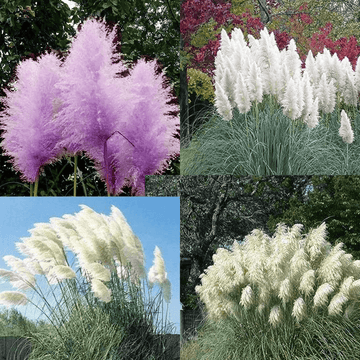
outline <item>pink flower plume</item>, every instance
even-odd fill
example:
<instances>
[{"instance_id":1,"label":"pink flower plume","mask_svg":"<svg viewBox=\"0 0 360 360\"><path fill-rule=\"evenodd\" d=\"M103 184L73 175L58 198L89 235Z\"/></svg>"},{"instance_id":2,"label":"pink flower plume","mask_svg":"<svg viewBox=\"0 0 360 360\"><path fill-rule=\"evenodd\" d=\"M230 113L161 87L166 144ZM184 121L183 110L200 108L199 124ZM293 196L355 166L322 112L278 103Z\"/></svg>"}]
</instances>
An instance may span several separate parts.
<instances>
[{"instance_id":1,"label":"pink flower plume","mask_svg":"<svg viewBox=\"0 0 360 360\"><path fill-rule=\"evenodd\" d=\"M4 131L2 145L6 155L11 157L15 170L20 171L24 179L33 183L38 177L43 166L56 160L63 148L58 144L61 138L61 131L57 117L57 113L61 107L60 92L54 85L58 82L60 74L60 62L53 53L42 56L38 61L26 60L19 64L17 71L18 80L16 84L17 91L6 91L7 98L3 100L8 109L2 116L1 124Z\"/></svg>"},{"instance_id":2,"label":"pink flower plume","mask_svg":"<svg viewBox=\"0 0 360 360\"><path fill-rule=\"evenodd\" d=\"M113 40L115 33L106 35L104 24L91 20L85 23L74 42L69 56L63 68L64 72L59 87L63 92L64 108L59 116L64 129L64 146L73 152L84 151L95 161L96 167L111 194L118 194L125 185L132 185L138 194L144 194L145 176L163 169L168 159L180 150L179 141L173 137L179 122L178 118L166 114L177 109L177 105L167 105L170 97L169 89L162 88L163 76L155 76L154 62L139 61L128 77L116 76L127 68L120 62L116 64L112 63Z\"/></svg>"}]
</instances>

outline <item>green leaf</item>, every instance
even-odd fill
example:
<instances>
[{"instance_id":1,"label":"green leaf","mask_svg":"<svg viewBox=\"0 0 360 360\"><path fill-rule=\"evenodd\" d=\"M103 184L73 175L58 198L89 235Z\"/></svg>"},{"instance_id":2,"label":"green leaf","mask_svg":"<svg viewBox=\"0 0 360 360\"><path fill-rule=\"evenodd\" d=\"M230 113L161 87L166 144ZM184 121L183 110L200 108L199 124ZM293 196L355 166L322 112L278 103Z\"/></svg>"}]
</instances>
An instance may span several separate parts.
<instances>
[{"instance_id":1,"label":"green leaf","mask_svg":"<svg viewBox=\"0 0 360 360\"><path fill-rule=\"evenodd\" d=\"M107 3L103 3L102 8L104 10L112 6L110 3L106 2Z\"/></svg>"}]
</instances>

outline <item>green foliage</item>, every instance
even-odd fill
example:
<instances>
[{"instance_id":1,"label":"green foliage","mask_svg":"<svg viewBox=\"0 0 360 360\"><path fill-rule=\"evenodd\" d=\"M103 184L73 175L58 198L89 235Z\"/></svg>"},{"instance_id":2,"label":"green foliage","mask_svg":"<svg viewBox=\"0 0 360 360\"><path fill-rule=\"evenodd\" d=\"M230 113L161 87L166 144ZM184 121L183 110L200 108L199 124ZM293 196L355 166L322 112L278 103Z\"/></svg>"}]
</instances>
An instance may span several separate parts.
<instances>
[{"instance_id":1,"label":"green foliage","mask_svg":"<svg viewBox=\"0 0 360 360\"><path fill-rule=\"evenodd\" d=\"M159 176L146 176L146 187L145 185L146 192L146 196L171 196L175 197L180 195L180 187L179 189L180 176L176 175L177 176L165 175Z\"/></svg>"},{"instance_id":2,"label":"green foliage","mask_svg":"<svg viewBox=\"0 0 360 360\"><path fill-rule=\"evenodd\" d=\"M0 336L11 336L20 337L25 336L32 331L36 331L36 324L23 316L21 313L14 309L6 310L0 313Z\"/></svg>"},{"instance_id":3,"label":"green foliage","mask_svg":"<svg viewBox=\"0 0 360 360\"><path fill-rule=\"evenodd\" d=\"M191 35L191 45L200 48L204 46L211 40L216 40L216 39L215 35L220 33L221 29L219 29L215 30L216 21L212 18L208 21L209 22L200 25L198 29L195 33Z\"/></svg>"},{"instance_id":4,"label":"green foliage","mask_svg":"<svg viewBox=\"0 0 360 360\"><path fill-rule=\"evenodd\" d=\"M39 183L38 196L72 196L74 184L73 181L74 173L73 158L67 158L45 167L39 179ZM77 184L77 196L106 196L107 193L104 182L99 177L93 166L93 162L85 157L78 157ZM11 169L7 170L7 164L0 172L0 179L2 179L0 187L0 194L9 196L29 196L30 192L29 184L20 181L18 174ZM131 195L131 189L125 189L124 195Z\"/></svg>"},{"instance_id":5,"label":"green foliage","mask_svg":"<svg viewBox=\"0 0 360 360\"><path fill-rule=\"evenodd\" d=\"M243 313L242 322L232 317L217 322L207 323L199 334L198 340L184 344L181 351L181 360L213 360L217 359L244 360L250 359L257 360L271 359L276 360L294 359L299 360L347 359L356 360L360 354L360 321L349 321L338 319L326 319L320 315L307 320L301 327L288 323L274 330L262 318L252 318L250 314Z\"/></svg>"},{"instance_id":6,"label":"green foliage","mask_svg":"<svg viewBox=\"0 0 360 360\"><path fill-rule=\"evenodd\" d=\"M330 35L333 40L343 37L347 37L354 36L360 39L360 25L352 10L344 6L346 13L342 12L343 1L321 0L298 0L294 1L290 0L284 0L278 8L272 10L273 17L271 22L267 24L268 29L280 29L289 33L297 40L302 39L301 42L306 47L306 38L310 38L314 33L319 31L319 28L324 27L327 23L331 22L334 27ZM313 19L313 23L304 23L298 20L291 22L291 14L302 12L307 14ZM300 7L304 7L305 4L306 9L299 10ZM282 15L277 16L278 13Z\"/></svg>"},{"instance_id":7,"label":"green foliage","mask_svg":"<svg viewBox=\"0 0 360 360\"><path fill-rule=\"evenodd\" d=\"M255 6L257 2L256 0L232 0L231 2L232 6L231 8L231 12L236 15L240 15L245 12L248 11L253 14L255 13Z\"/></svg>"},{"instance_id":8,"label":"green foliage","mask_svg":"<svg viewBox=\"0 0 360 360\"><path fill-rule=\"evenodd\" d=\"M116 359L115 354L117 349L125 335L121 328L113 325L109 320L109 315L100 310L100 308L90 309L79 303L75 310L74 308L70 318L58 331L37 332L31 335L30 338L32 345L32 350L30 358L35 360L49 359L49 357L54 360L77 359L84 359L95 358L101 360Z\"/></svg>"},{"instance_id":9,"label":"green foliage","mask_svg":"<svg viewBox=\"0 0 360 360\"><path fill-rule=\"evenodd\" d=\"M202 100L206 100L210 102L210 103L214 103L214 90L211 79L208 75L198 70L193 68L189 68L187 72L189 79L188 84L188 88L189 94L195 93Z\"/></svg>"},{"instance_id":10,"label":"green foliage","mask_svg":"<svg viewBox=\"0 0 360 360\"><path fill-rule=\"evenodd\" d=\"M75 30L70 23L70 18L71 12L68 5L59 0L46 0L42 1L28 0L9 0L4 2L0 8L0 26L2 30L2 35L0 39L1 65L0 63L0 88L2 88L9 82L13 75L15 68L23 56L42 53L47 49L66 50L70 42L69 38L75 34Z\"/></svg>"},{"instance_id":11,"label":"green foliage","mask_svg":"<svg viewBox=\"0 0 360 360\"><path fill-rule=\"evenodd\" d=\"M318 225L324 221L327 223L327 229L330 241L334 244L334 241L343 242L347 251L351 253L355 258L360 259L360 225L358 220L360 213L360 176L315 176L312 178L313 188L309 193L308 201L304 202L294 196L289 203L290 207L281 215L275 216L271 216L268 222L269 228L273 230L278 222L283 222L287 224L303 223L306 230Z\"/></svg>"}]
</instances>

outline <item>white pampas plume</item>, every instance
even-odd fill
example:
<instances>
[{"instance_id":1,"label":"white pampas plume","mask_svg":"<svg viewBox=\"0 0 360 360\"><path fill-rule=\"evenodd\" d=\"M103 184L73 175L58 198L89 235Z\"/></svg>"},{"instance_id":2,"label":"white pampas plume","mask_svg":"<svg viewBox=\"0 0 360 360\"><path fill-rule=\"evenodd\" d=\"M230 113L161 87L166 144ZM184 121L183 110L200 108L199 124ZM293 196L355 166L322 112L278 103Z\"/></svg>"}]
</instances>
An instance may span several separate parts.
<instances>
[{"instance_id":1,"label":"white pampas plume","mask_svg":"<svg viewBox=\"0 0 360 360\"><path fill-rule=\"evenodd\" d=\"M221 81L221 86L223 89L227 98L228 98L232 108L236 105L234 100L235 94L235 84L234 79L236 79L236 71L230 61L231 60L227 60L227 66L224 72L223 77Z\"/></svg>"},{"instance_id":2,"label":"white pampas plume","mask_svg":"<svg viewBox=\"0 0 360 360\"><path fill-rule=\"evenodd\" d=\"M273 327L274 325L274 327L279 324L282 318L282 314L280 306L276 305L278 306L273 306L270 311L269 320L269 321Z\"/></svg>"},{"instance_id":3,"label":"white pampas plume","mask_svg":"<svg viewBox=\"0 0 360 360\"><path fill-rule=\"evenodd\" d=\"M215 105L219 114L224 118L224 120L230 121L232 118L232 107L229 100L226 95L223 89L219 83L215 83Z\"/></svg>"},{"instance_id":4,"label":"white pampas plume","mask_svg":"<svg viewBox=\"0 0 360 360\"><path fill-rule=\"evenodd\" d=\"M304 73L307 73L309 78L312 85L317 85L319 77L318 68L317 68L315 60L311 50L309 50L307 57L305 61L306 67L304 71Z\"/></svg>"},{"instance_id":5,"label":"white pampas plume","mask_svg":"<svg viewBox=\"0 0 360 360\"><path fill-rule=\"evenodd\" d=\"M61 265L57 265L50 269L48 275L47 273L47 277L48 279L50 284L56 284L66 279L72 279L76 277L76 273L68 266Z\"/></svg>"},{"instance_id":6,"label":"white pampas plume","mask_svg":"<svg viewBox=\"0 0 360 360\"><path fill-rule=\"evenodd\" d=\"M353 106L357 106L358 96L359 95L357 90L356 87L354 74L352 70L345 72L344 81L344 85L342 93L343 95L344 102L349 105Z\"/></svg>"},{"instance_id":7,"label":"white pampas plume","mask_svg":"<svg viewBox=\"0 0 360 360\"><path fill-rule=\"evenodd\" d=\"M342 310L342 306L348 301L348 299L344 294L340 292L333 297L328 307L328 311L329 315L337 315L341 314Z\"/></svg>"},{"instance_id":8,"label":"white pampas plume","mask_svg":"<svg viewBox=\"0 0 360 360\"><path fill-rule=\"evenodd\" d=\"M233 41L239 45L242 47L240 48L246 48L247 46L242 30L239 28L234 28L232 32L232 37L231 42Z\"/></svg>"},{"instance_id":9,"label":"white pampas plume","mask_svg":"<svg viewBox=\"0 0 360 360\"><path fill-rule=\"evenodd\" d=\"M7 291L0 293L0 304L8 307L14 305L26 305L28 301L27 297L23 293L15 291Z\"/></svg>"},{"instance_id":10,"label":"white pampas plume","mask_svg":"<svg viewBox=\"0 0 360 360\"><path fill-rule=\"evenodd\" d=\"M246 308L248 308L253 302L253 293L252 289L250 285L248 285L244 288L243 288L240 301L240 304Z\"/></svg>"},{"instance_id":11,"label":"white pampas plume","mask_svg":"<svg viewBox=\"0 0 360 360\"><path fill-rule=\"evenodd\" d=\"M334 289L330 284L326 283L324 283L318 288L314 296L314 307L322 306L326 304L328 300L328 295L332 293L334 290Z\"/></svg>"},{"instance_id":12,"label":"white pampas plume","mask_svg":"<svg viewBox=\"0 0 360 360\"><path fill-rule=\"evenodd\" d=\"M319 99L319 108L325 113L332 113L334 110L336 103L336 89L334 84L334 80L332 79L328 83L326 73L323 73L320 80L316 93L316 95Z\"/></svg>"},{"instance_id":13,"label":"white pampas plume","mask_svg":"<svg viewBox=\"0 0 360 360\"><path fill-rule=\"evenodd\" d=\"M318 98L316 98L311 107L310 113L304 117L304 121L310 129L315 128L319 123L319 113L318 109L319 105L319 101Z\"/></svg>"},{"instance_id":14,"label":"white pampas plume","mask_svg":"<svg viewBox=\"0 0 360 360\"><path fill-rule=\"evenodd\" d=\"M91 283L92 289L93 294L94 292L94 296L107 303L111 301L111 289L107 288L101 281L96 279L92 279Z\"/></svg>"},{"instance_id":15,"label":"white pampas plume","mask_svg":"<svg viewBox=\"0 0 360 360\"><path fill-rule=\"evenodd\" d=\"M223 54L224 55L230 57L232 53L232 50L231 41L225 29L222 29L221 32L220 48Z\"/></svg>"},{"instance_id":16,"label":"white pampas plume","mask_svg":"<svg viewBox=\"0 0 360 360\"><path fill-rule=\"evenodd\" d=\"M235 101L240 112L245 114L246 113L250 110L251 106L250 98L249 97L247 88L245 82L241 73L239 72L238 74L236 83L235 88Z\"/></svg>"},{"instance_id":17,"label":"white pampas plume","mask_svg":"<svg viewBox=\"0 0 360 360\"><path fill-rule=\"evenodd\" d=\"M295 81L292 77L288 81L284 96L282 101L283 111L284 115L289 117L290 119L294 120L298 118L301 114L301 111L299 107L298 100L298 96L299 90Z\"/></svg>"},{"instance_id":18,"label":"white pampas plume","mask_svg":"<svg viewBox=\"0 0 360 360\"><path fill-rule=\"evenodd\" d=\"M299 298L295 300L293 309L292 314L297 320L298 321L300 321L305 317L306 313L306 305L304 300L302 299L304 298L299 297Z\"/></svg>"},{"instance_id":19,"label":"white pampas plume","mask_svg":"<svg viewBox=\"0 0 360 360\"><path fill-rule=\"evenodd\" d=\"M131 262L132 270L137 277L142 278L146 276L145 267L145 257L142 245L139 239L133 232L130 226L127 222L124 216L120 210L116 207L112 205L111 210L110 221L115 221L118 225L121 231L123 243L125 246L123 250L126 257L127 262Z\"/></svg>"},{"instance_id":20,"label":"white pampas plume","mask_svg":"<svg viewBox=\"0 0 360 360\"><path fill-rule=\"evenodd\" d=\"M299 77L301 73L301 62L298 52L297 54L296 44L294 40L295 39L291 39L286 52L286 64L289 70L290 76L296 78L294 77Z\"/></svg>"},{"instance_id":21,"label":"white pampas plume","mask_svg":"<svg viewBox=\"0 0 360 360\"><path fill-rule=\"evenodd\" d=\"M315 281L315 271L312 269L311 269L307 271L302 275L300 282L299 290L306 296L308 296L314 291Z\"/></svg>"},{"instance_id":22,"label":"white pampas plume","mask_svg":"<svg viewBox=\"0 0 360 360\"><path fill-rule=\"evenodd\" d=\"M341 125L339 129L339 135L342 137L343 141L349 144L351 144L354 140L354 135L352 130L350 121L345 111L343 109L341 112Z\"/></svg>"},{"instance_id":23,"label":"white pampas plume","mask_svg":"<svg viewBox=\"0 0 360 360\"><path fill-rule=\"evenodd\" d=\"M91 263L86 266L85 271L87 271L90 275L90 277L95 279L100 280L105 282L110 281L110 279L111 275L109 270L99 263Z\"/></svg>"},{"instance_id":24,"label":"white pampas plume","mask_svg":"<svg viewBox=\"0 0 360 360\"><path fill-rule=\"evenodd\" d=\"M13 271L9 271L4 269L0 269L0 277L1 277L9 281L13 287L22 290L34 289L36 281L34 276L32 274L28 273L27 274L23 273L21 275Z\"/></svg>"},{"instance_id":25,"label":"white pampas plume","mask_svg":"<svg viewBox=\"0 0 360 360\"><path fill-rule=\"evenodd\" d=\"M257 66L255 62L254 61L251 65L249 75L246 80L247 87L249 90L249 95L250 101L256 101L259 103L263 102L262 101L263 95L263 87L260 68Z\"/></svg>"},{"instance_id":26,"label":"white pampas plume","mask_svg":"<svg viewBox=\"0 0 360 360\"><path fill-rule=\"evenodd\" d=\"M154 252L154 256L153 265L150 269L148 275L149 282L151 287L157 282L164 292L164 298L166 302L170 302L171 292L171 286L170 282L167 277L167 273L165 269L165 263L160 250L156 245Z\"/></svg>"},{"instance_id":27,"label":"white pampas plume","mask_svg":"<svg viewBox=\"0 0 360 360\"><path fill-rule=\"evenodd\" d=\"M338 57L336 53L333 54L332 61L331 70L332 76L336 81L335 86L336 84L337 91L342 92L344 88L345 83L345 79L344 74L345 76L344 70L341 65L341 62Z\"/></svg>"},{"instance_id":28,"label":"white pampas plume","mask_svg":"<svg viewBox=\"0 0 360 360\"><path fill-rule=\"evenodd\" d=\"M312 111L312 107L314 102L313 95L313 88L310 82L310 80L307 72L305 72L302 77L301 82L303 92L303 96L304 106L302 111L302 115L305 119Z\"/></svg>"}]
</instances>

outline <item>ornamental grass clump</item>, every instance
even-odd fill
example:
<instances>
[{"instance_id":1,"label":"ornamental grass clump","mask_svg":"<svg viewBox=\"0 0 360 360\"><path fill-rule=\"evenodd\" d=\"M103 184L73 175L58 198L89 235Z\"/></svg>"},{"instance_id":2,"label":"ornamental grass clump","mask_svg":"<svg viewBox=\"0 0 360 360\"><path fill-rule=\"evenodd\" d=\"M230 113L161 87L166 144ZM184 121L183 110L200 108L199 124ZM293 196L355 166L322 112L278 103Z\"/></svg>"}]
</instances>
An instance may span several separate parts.
<instances>
[{"instance_id":1,"label":"ornamental grass clump","mask_svg":"<svg viewBox=\"0 0 360 360\"><path fill-rule=\"evenodd\" d=\"M360 147L356 139L360 134L358 105L360 86L360 59L354 70L347 57L340 61L336 54L332 55L326 48L314 58L310 50L303 67L294 40L290 41L287 49L279 51L273 33L269 34L266 28L260 32L260 38L256 39L250 34L247 42L240 28L236 28L232 31L230 39L224 28L221 33L221 44L215 59L215 107L209 114L210 119L207 124L197 131L190 146L182 151L182 175L219 174L298 175L309 174L356 174L359 170L356 159L360 156Z\"/></svg>"},{"instance_id":2,"label":"ornamental grass clump","mask_svg":"<svg viewBox=\"0 0 360 360\"><path fill-rule=\"evenodd\" d=\"M163 299L168 305L171 296L170 284L165 271L165 265L159 249L155 250L156 277L152 278L154 271L150 271L148 283L146 277L144 252L141 242L133 232L120 210L113 205L109 216L97 213L87 206L82 205L82 210L74 215L65 215L61 218L51 218L49 223L40 223L30 230L31 237L23 238L16 246L26 259L20 259L10 255L3 258L12 270L0 269L0 276L9 281L17 290L0 293L0 304L7 306L33 304L49 322L50 332L38 334L27 334L33 341L32 359L85 359L140 359L164 359L164 340L162 335L172 331L172 327L164 311ZM161 286L161 292L151 291L154 285L153 280ZM35 303L33 296L38 296L43 304Z\"/></svg>"},{"instance_id":3,"label":"ornamental grass clump","mask_svg":"<svg viewBox=\"0 0 360 360\"><path fill-rule=\"evenodd\" d=\"M201 275L201 285L197 286L196 290L206 307L208 317L206 334L199 340L202 347L210 347L209 359L215 359L222 352L223 358L238 359L296 359L311 356L315 359L357 359L360 355L360 260L355 260L342 249L342 242L333 247L326 239L326 226L324 222L317 228L312 230L306 235L301 234L302 225L296 224L291 229L279 224L274 235L270 237L260 230L254 230L240 243L234 242L231 250L220 248L213 257L214 264Z\"/></svg>"}]
</instances>

